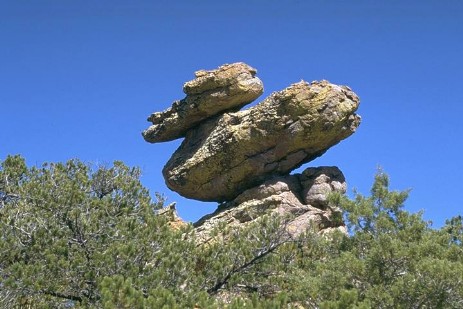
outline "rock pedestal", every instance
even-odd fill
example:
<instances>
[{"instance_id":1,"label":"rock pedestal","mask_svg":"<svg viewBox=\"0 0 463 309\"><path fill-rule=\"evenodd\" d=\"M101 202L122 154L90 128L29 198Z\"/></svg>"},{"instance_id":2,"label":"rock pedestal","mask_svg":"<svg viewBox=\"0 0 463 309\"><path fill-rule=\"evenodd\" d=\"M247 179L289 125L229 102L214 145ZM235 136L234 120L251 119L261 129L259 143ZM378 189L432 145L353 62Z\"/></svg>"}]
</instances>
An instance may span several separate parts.
<instances>
[{"instance_id":1,"label":"rock pedestal","mask_svg":"<svg viewBox=\"0 0 463 309\"><path fill-rule=\"evenodd\" d=\"M297 236L308 229L318 231L329 232L335 230L346 232L342 219L342 213L340 209L329 204L328 199L329 194L333 192L344 194L346 190L345 177L337 167L318 167L307 169L301 174L282 176L277 176L268 180L256 187L246 190L233 200L223 204L213 213L205 216L194 224L199 239L203 242L207 242L210 238L209 232L224 222L228 226L242 226L258 220L262 215L275 213L284 217L289 217L286 226L287 231L293 236Z\"/></svg>"},{"instance_id":2,"label":"rock pedestal","mask_svg":"<svg viewBox=\"0 0 463 309\"><path fill-rule=\"evenodd\" d=\"M263 84L256 76L256 70L243 63L226 64L213 71L196 71L195 79L184 84L185 99L173 102L172 107L163 112L152 113L148 120L153 124L142 133L146 141L153 143L184 137L184 141L164 167L163 175L169 188L188 198L204 201L215 201L223 203L217 211L196 223L198 231L221 218L235 222L251 221L268 210L284 213L295 213L294 226L304 221L323 229L342 226L329 223L334 212L327 204L327 193L333 191L344 192L345 188L344 176L336 167L310 168L299 175L289 175L294 169L320 156L330 148L355 132L360 123L360 117L355 113L359 104L359 98L349 87L334 85L327 81L299 82L272 94L253 107L239 111L240 108L256 99L263 91Z\"/></svg>"}]
</instances>

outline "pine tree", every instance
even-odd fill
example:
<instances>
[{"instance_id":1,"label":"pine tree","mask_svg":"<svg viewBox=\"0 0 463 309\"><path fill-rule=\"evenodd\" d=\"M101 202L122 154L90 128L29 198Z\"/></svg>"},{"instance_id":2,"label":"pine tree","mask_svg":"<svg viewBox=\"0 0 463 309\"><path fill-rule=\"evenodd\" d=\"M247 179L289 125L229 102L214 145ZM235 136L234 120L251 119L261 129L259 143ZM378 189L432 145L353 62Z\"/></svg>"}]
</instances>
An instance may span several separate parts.
<instances>
[{"instance_id":1,"label":"pine tree","mask_svg":"<svg viewBox=\"0 0 463 309\"><path fill-rule=\"evenodd\" d=\"M23 158L11 155L3 162L0 172L0 191L2 195L0 214L0 279L2 307L11 307L21 304L31 304L34 308L65 307L70 305L87 307L100 306L107 295L103 293L106 287L123 285L128 298L134 300L124 300L120 304L135 304L148 295L147 291L161 287L166 290L166 298L171 299L169 291L176 290L187 280L189 266L181 257L193 249L195 244L183 240L182 232L169 228L166 217L156 214L163 204L163 200L159 195L154 202L139 180L140 169L130 168L117 161L113 166L93 169L78 160L71 160L65 163L45 164L41 167L27 168Z\"/></svg>"},{"instance_id":2,"label":"pine tree","mask_svg":"<svg viewBox=\"0 0 463 309\"><path fill-rule=\"evenodd\" d=\"M112 166L94 168L77 160L28 168L21 156L9 156L1 163L0 174L0 308L9 308L463 308L463 221L461 215L448 220L445 226L437 230L424 221L421 213L411 214L403 208L410 191L390 191L388 176L380 170L376 176L369 197L356 193L353 200L344 195L331 195L330 203L344 210L344 219L349 229L349 234L336 233L320 235L309 230L296 238L290 236L285 229L286 218L267 215L243 228L216 227L213 241L203 243L197 239L191 224L178 229L169 226L169 217L162 209L165 201L158 195L153 199L140 182L140 170L115 161Z\"/></svg>"}]
</instances>

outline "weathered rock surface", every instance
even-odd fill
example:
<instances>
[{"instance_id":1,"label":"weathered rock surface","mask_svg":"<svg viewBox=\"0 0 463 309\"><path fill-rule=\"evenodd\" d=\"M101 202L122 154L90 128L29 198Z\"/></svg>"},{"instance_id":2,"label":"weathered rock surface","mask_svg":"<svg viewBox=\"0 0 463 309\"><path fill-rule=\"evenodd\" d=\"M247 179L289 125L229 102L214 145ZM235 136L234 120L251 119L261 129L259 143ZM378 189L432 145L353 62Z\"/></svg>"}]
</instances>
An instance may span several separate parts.
<instances>
[{"instance_id":1,"label":"weathered rock surface","mask_svg":"<svg viewBox=\"0 0 463 309\"><path fill-rule=\"evenodd\" d=\"M186 197L199 200L223 202L214 213L204 217L194 224L196 233L202 243L211 239L211 230L224 224L230 227L246 225L257 220L265 214L278 214L285 218L284 229L295 237L309 228L322 233L338 230L345 231L340 210L330 204L327 197L332 192L346 192L346 184L342 172L336 167L308 168L300 174L289 175L294 169L320 156L331 147L355 132L360 123L360 117L355 114L360 100L350 88L332 84L327 81L299 82L279 92L275 92L253 107L240 111L241 107L255 100L263 91L262 82L255 76L256 70L242 62L222 66L215 70L195 72L197 78L184 84L185 99L173 103L172 107L163 112L154 113L147 119L153 123L142 135L149 142L162 142L182 137L186 138L164 167L163 174L168 187ZM163 212L173 228L182 228L185 224L176 214L174 204Z\"/></svg>"},{"instance_id":2,"label":"weathered rock surface","mask_svg":"<svg viewBox=\"0 0 463 309\"><path fill-rule=\"evenodd\" d=\"M301 174L282 176L277 176L256 187L246 190L232 201L222 204L214 213L207 215L194 224L197 236L201 242L207 242L211 237L210 233L216 227L223 223L230 227L247 225L266 214L276 213L289 219L286 228L291 235L296 236L309 229L322 233L330 232L336 229L345 233L346 229L342 221L342 215L340 209L328 204L327 196L332 192L346 193L346 185L344 175L337 167L319 167L307 169Z\"/></svg>"},{"instance_id":3,"label":"weathered rock surface","mask_svg":"<svg viewBox=\"0 0 463 309\"><path fill-rule=\"evenodd\" d=\"M171 204L163 208L157 212L158 215L163 216L167 219L167 224L173 229L178 230L183 228L187 226L189 224L186 222L178 216L178 214L176 210L176 203L171 203Z\"/></svg>"},{"instance_id":4,"label":"weathered rock surface","mask_svg":"<svg viewBox=\"0 0 463 309\"><path fill-rule=\"evenodd\" d=\"M274 93L257 105L246 110L219 115L201 123L188 131L182 144L163 169L163 174L169 188L186 197L206 201L230 201L246 190L263 182L272 176L289 174L294 169L320 156L329 148L354 133L360 122L360 118L355 112L359 104L359 99L348 87L335 85L325 81L308 83L301 81L279 92Z\"/></svg>"},{"instance_id":5,"label":"weathered rock surface","mask_svg":"<svg viewBox=\"0 0 463 309\"><path fill-rule=\"evenodd\" d=\"M183 88L184 93L187 95L183 100L173 102L172 107L163 112L158 112L151 114L148 120L154 124L142 133L145 140L152 143L173 140L184 136L188 130L194 127L199 123L204 120L219 113L231 110L237 110L241 107L253 101L263 93L263 85L259 78L255 77L256 70L244 63L236 63L234 64L224 65L215 70L209 71L202 70L195 72L195 79L186 83Z\"/></svg>"}]
</instances>

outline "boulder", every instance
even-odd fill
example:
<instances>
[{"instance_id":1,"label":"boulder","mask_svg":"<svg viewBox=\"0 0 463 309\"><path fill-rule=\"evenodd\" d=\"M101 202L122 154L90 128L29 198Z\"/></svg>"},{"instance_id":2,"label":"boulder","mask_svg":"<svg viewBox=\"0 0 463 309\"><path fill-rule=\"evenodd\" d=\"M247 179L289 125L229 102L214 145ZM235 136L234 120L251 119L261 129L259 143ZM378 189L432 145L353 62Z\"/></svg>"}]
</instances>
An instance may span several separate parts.
<instances>
[{"instance_id":1,"label":"boulder","mask_svg":"<svg viewBox=\"0 0 463 309\"><path fill-rule=\"evenodd\" d=\"M215 70L208 71L202 70L196 72L194 80L185 83L183 90L186 95L184 99L174 102L171 107L164 111L151 114L147 120L153 123L149 128L142 133L145 140L151 143L161 142L173 140L184 136L188 130L196 126L202 121L220 113L231 110L237 110L243 106L253 101L263 93L263 85L259 78L255 77L256 70L244 63L236 63L224 65Z\"/></svg>"},{"instance_id":2,"label":"boulder","mask_svg":"<svg viewBox=\"0 0 463 309\"><path fill-rule=\"evenodd\" d=\"M346 191L347 187L344 176L338 167L319 167L317 168L308 168L303 171L299 178L304 189L302 191L302 199L304 203L308 204L321 209L325 209L328 205L327 197L333 192L338 192L344 194Z\"/></svg>"},{"instance_id":3,"label":"boulder","mask_svg":"<svg viewBox=\"0 0 463 309\"><path fill-rule=\"evenodd\" d=\"M328 197L331 192L337 192L342 194L346 192L346 185L344 175L337 167L318 167L307 169L301 174L282 176L276 176L253 188L244 191L232 201L223 204L213 213L205 216L194 224L196 234L200 242L207 242L212 238L211 233L214 229L224 223L229 227L239 227L253 222L264 215L275 213L286 219L286 229L294 238L309 229L319 233L325 233L338 230L346 234L346 229L343 223L341 210L328 203Z\"/></svg>"},{"instance_id":4,"label":"boulder","mask_svg":"<svg viewBox=\"0 0 463 309\"><path fill-rule=\"evenodd\" d=\"M276 175L286 175L299 166L320 156L331 147L354 133L360 122L360 117L355 114L359 104L359 98L348 87L335 85L325 81L309 83L302 81L280 91L274 93L255 106L241 111L224 113L196 124L186 132L184 141L164 167L163 174L169 188L188 198L206 201L231 201L244 191L260 184Z\"/></svg>"}]
</instances>

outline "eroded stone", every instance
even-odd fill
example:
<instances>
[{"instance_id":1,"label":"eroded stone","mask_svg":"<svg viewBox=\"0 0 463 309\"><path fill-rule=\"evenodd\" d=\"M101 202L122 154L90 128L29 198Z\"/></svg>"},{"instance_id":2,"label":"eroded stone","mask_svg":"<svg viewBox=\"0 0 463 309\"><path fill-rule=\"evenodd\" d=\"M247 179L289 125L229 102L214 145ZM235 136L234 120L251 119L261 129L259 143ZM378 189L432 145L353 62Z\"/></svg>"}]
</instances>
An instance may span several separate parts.
<instances>
[{"instance_id":1,"label":"eroded stone","mask_svg":"<svg viewBox=\"0 0 463 309\"><path fill-rule=\"evenodd\" d=\"M271 176L288 174L297 167L318 157L331 147L354 133L360 122L360 117L355 114L359 104L359 98L348 87L335 85L325 81L309 83L302 81L280 91L274 93L255 106L242 111L226 113L203 122L188 131L182 144L173 155L164 168L163 173L168 187L186 197L206 201L230 201L246 190L263 182Z\"/></svg>"},{"instance_id":2,"label":"eroded stone","mask_svg":"<svg viewBox=\"0 0 463 309\"><path fill-rule=\"evenodd\" d=\"M173 140L184 136L188 130L196 126L202 121L220 113L231 110L236 110L258 98L263 92L263 85L259 78L255 76L257 70L243 63L236 63L224 65L215 70L208 71L202 70L195 73L196 79L185 83L183 90L187 96L183 100L175 101L171 107L164 111L151 114L148 119L152 124L142 135L146 141L153 143Z\"/></svg>"},{"instance_id":3,"label":"eroded stone","mask_svg":"<svg viewBox=\"0 0 463 309\"><path fill-rule=\"evenodd\" d=\"M328 203L328 195L332 192L344 193L346 188L344 176L337 167L318 167L307 169L301 174L273 177L257 187L246 190L233 200L223 204L213 213L205 216L193 225L200 242L207 242L211 237L210 232L216 227L223 223L230 227L243 226L261 218L263 215L275 213L287 220L286 229L294 238L309 229L315 232L323 233L327 231L339 230L344 233L346 232L340 209ZM327 184L332 189L322 194L316 187L321 184ZM311 204L306 201L314 201L316 204ZM318 202L323 200L323 206Z\"/></svg>"}]
</instances>

